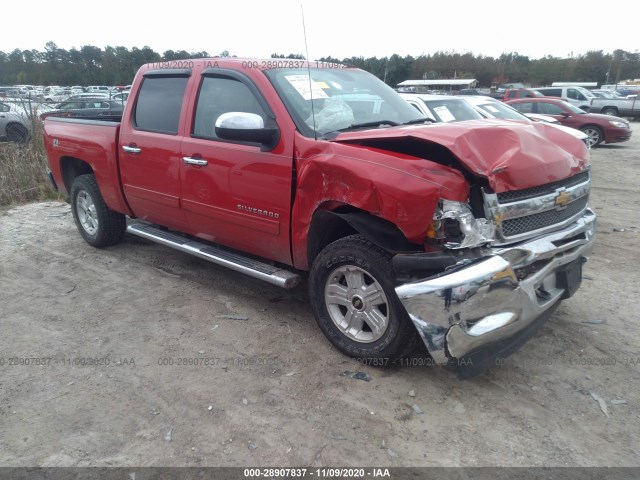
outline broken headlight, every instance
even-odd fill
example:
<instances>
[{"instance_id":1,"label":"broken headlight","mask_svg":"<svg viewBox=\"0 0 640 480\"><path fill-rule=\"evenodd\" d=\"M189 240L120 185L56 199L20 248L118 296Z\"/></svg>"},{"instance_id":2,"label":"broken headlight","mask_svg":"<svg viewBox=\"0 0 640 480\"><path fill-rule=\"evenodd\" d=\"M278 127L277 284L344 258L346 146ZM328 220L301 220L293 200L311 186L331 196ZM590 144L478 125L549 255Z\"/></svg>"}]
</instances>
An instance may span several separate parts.
<instances>
[{"instance_id":1,"label":"broken headlight","mask_svg":"<svg viewBox=\"0 0 640 480\"><path fill-rule=\"evenodd\" d=\"M427 233L427 237L436 240L446 248L451 249L471 248L481 246L489 243L494 240L495 228L494 224L483 218L475 218L470 208L466 203L441 199L435 213L432 226Z\"/></svg>"}]
</instances>

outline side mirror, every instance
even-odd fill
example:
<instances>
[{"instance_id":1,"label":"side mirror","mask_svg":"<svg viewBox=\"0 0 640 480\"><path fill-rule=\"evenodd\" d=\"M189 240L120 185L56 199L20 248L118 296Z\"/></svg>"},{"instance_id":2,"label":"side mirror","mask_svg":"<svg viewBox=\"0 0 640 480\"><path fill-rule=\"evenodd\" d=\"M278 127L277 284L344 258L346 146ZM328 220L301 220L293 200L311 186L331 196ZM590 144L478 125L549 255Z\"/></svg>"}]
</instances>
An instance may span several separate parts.
<instances>
[{"instance_id":1,"label":"side mirror","mask_svg":"<svg viewBox=\"0 0 640 480\"><path fill-rule=\"evenodd\" d=\"M278 128L272 127L265 127L263 118L257 114L244 112L228 112L219 116L215 123L215 132L218 137L222 139L234 141L258 143L263 145L266 150L273 148L277 143L279 139L279 132Z\"/></svg>"}]
</instances>

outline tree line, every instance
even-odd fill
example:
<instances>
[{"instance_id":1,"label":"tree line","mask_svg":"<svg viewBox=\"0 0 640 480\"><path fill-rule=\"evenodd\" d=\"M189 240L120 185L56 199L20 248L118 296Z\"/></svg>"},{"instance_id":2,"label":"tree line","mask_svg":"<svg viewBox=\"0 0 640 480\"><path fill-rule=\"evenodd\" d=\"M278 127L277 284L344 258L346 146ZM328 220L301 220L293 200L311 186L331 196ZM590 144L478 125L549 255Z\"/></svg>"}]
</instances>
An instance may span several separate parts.
<instances>
[{"instance_id":1,"label":"tree line","mask_svg":"<svg viewBox=\"0 0 640 480\"><path fill-rule=\"evenodd\" d=\"M394 54L389 57L356 57L346 58L324 57L317 60L347 64L369 71L393 87L407 79L475 78L480 86L488 87L493 83L504 83L519 82L536 86L549 85L555 81L614 83L627 79L640 79L640 52L630 52L620 49L608 53L598 50L563 58L551 56L535 59L514 52L504 53L497 57L443 51L415 57ZM167 50L161 54L146 46L140 49L136 47L130 49L121 46L100 48L90 45L68 50L60 48L53 42L48 42L43 51L16 49L8 53L0 51L0 85L32 84L37 85L123 85L130 84L138 68L145 63L193 58L202 58L231 56L227 50L211 56L207 51L196 52ZM270 57L304 59L303 55L294 53L286 55L275 53Z\"/></svg>"}]
</instances>

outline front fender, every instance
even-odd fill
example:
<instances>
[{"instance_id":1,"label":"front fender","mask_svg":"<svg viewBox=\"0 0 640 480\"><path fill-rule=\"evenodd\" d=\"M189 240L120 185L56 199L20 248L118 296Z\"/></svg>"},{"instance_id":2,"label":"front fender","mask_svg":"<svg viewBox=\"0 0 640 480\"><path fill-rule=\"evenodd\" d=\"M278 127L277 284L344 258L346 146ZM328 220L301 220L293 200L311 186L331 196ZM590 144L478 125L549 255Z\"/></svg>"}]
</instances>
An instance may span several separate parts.
<instances>
[{"instance_id":1,"label":"front fender","mask_svg":"<svg viewBox=\"0 0 640 480\"><path fill-rule=\"evenodd\" d=\"M422 244L426 231L431 224L434 212L440 198L464 201L468 196L468 185L461 173L456 170L419 158L403 154L386 152L364 146L339 144L334 142L310 139L297 134L295 147L297 179L292 217L292 245L294 264L298 269L308 269L307 238L314 213L320 209L332 210L340 206L347 205L393 224L409 243ZM366 229L355 217L350 221Z\"/></svg>"}]
</instances>

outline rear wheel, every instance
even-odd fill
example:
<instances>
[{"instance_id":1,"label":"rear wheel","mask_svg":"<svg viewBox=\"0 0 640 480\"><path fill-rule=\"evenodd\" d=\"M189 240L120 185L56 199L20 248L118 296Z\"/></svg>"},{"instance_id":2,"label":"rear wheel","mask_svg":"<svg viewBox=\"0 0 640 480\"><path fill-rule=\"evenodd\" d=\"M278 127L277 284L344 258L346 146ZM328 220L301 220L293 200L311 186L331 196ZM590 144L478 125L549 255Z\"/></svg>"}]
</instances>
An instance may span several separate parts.
<instances>
[{"instance_id":1,"label":"rear wheel","mask_svg":"<svg viewBox=\"0 0 640 480\"><path fill-rule=\"evenodd\" d=\"M604 139L604 136L602 131L599 127L595 126L582 127L581 131L587 135L587 140L591 148L598 146Z\"/></svg>"},{"instance_id":2,"label":"rear wheel","mask_svg":"<svg viewBox=\"0 0 640 480\"><path fill-rule=\"evenodd\" d=\"M603 109L601 113L604 114L608 115L617 116L618 114L617 109L611 107Z\"/></svg>"},{"instance_id":3,"label":"rear wheel","mask_svg":"<svg viewBox=\"0 0 640 480\"><path fill-rule=\"evenodd\" d=\"M126 227L126 219L124 215L113 211L109 209L103 199L93 174L87 174L76 177L71 188L71 207L75 223L80 233L87 243L95 247L105 247L119 243L123 238Z\"/></svg>"},{"instance_id":4,"label":"rear wheel","mask_svg":"<svg viewBox=\"0 0 640 480\"><path fill-rule=\"evenodd\" d=\"M372 365L386 366L412 352L420 340L414 327L394 290L394 275L389 254L359 235L353 235L333 242L321 252L312 265L309 284L312 308L320 329L335 347L348 356L371 361Z\"/></svg>"}]
</instances>

